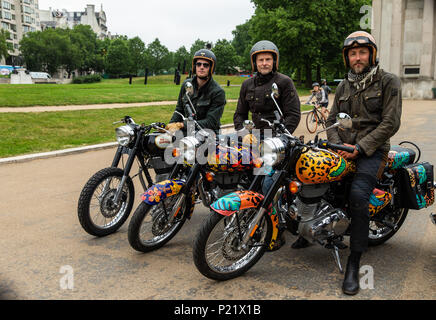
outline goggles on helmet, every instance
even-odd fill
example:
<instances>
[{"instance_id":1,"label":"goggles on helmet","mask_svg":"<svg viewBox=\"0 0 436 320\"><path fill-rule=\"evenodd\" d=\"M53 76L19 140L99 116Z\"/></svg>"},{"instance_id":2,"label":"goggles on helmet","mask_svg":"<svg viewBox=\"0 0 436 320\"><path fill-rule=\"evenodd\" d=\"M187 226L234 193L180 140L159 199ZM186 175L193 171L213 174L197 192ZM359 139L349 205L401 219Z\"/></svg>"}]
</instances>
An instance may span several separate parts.
<instances>
[{"instance_id":1,"label":"goggles on helmet","mask_svg":"<svg viewBox=\"0 0 436 320\"><path fill-rule=\"evenodd\" d=\"M348 47L352 45L357 42L359 44L366 45L370 44L375 45L372 40L368 37L364 36L356 36L358 37L353 37L345 39L343 47Z\"/></svg>"}]
</instances>

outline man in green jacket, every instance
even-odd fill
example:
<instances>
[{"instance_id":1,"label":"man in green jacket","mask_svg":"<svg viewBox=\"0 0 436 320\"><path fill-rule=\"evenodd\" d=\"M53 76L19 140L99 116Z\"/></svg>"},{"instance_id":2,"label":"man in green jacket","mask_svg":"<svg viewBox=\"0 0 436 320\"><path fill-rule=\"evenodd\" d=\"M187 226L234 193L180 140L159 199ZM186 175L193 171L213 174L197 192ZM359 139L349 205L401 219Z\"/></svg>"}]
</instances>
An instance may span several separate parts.
<instances>
[{"instance_id":1,"label":"man in green jacket","mask_svg":"<svg viewBox=\"0 0 436 320\"><path fill-rule=\"evenodd\" d=\"M189 103L185 94L186 90L185 85L188 81L192 83L194 91L190 98L195 108L195 118L199 124L204 129L209 129L218 134L221 125L220 120L222 116L226 102L225 93L219 84L212 78L216 65L216 58L212 51L205 49L201 49L195 53L192 62L193 78L185 80L181 88L176 108L176 110L186 117L190 116L185 107ZM186 124L181 116L175 112L172 117L168 125L168 129L175 131L181 129L186 130Z\"/></svg>"},{"instance_id":2,"label":"man in green jacket","mask_svg":"<svg viewBox=\"0 0 436 320\"><path fill-rule=\"evenodd\" d=\"M342 151L337 152L346 159L355 161L357 170L352 182L349 199L349 207L351 215L351 230L350 245L351 253L348 259L346 271L342 289L345 294L354 295L359 291L359 267L361 254L367 249L369 229L369 198L376 185L377 178L382 174L390 147L390 138L399 130L402 110L401 83L397 76L380 69L376 58L377 48L374 38L368 33L363 31L358 31L351 34L345 39L343 47L343 56L346 67L350 69L344 81L341 82L336 91L333 105L327 121L327 126L334 124L338 113L343 112L351 115L353 124L351 129L334 128L327 132L328 140L333 143L346 145L354 147L354 153Z\"/></svg>"}]
</instances>

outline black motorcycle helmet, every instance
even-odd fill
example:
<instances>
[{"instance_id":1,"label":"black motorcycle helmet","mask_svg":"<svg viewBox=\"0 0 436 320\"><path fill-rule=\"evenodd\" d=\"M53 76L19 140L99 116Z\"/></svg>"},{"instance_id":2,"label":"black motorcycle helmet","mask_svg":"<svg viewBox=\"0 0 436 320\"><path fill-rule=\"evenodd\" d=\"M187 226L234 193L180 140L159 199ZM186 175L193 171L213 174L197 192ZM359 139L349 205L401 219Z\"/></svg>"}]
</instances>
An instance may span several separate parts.
<instances>
[{"instance_id":1,"label":"black motorcycle helmet","mask_svg":"<svg viewBox=\"0 0 436 320\"><path fill-rule=\"evenodd\" d=\"M257 72L256 59L256 55L259 53L263 53L265 52L272 53L274 61L273 68L273 72L277 71L278 70L279 62L279 51L277 47L273 42L267 40L263 40L258 42L252 47L250 53L252 69L253 72Z\"/></svg>"},{"instance_id":2,"label":"black motorcycle helmet","mask_svg":"<svg viewBox=\"0 0 436 320\"><path fill-rule=\"evenodd\" d=\"M195 53L192 62L192 66L193 74L197 73L196 72L196 62L198 59L202 59L210 61L211 66L209 72L210 72L209 77L210 75L211 77L215 70L216 64L216 57L212 51L207 49L201 49L196 52Z\"/></svg>"}]
</instances>

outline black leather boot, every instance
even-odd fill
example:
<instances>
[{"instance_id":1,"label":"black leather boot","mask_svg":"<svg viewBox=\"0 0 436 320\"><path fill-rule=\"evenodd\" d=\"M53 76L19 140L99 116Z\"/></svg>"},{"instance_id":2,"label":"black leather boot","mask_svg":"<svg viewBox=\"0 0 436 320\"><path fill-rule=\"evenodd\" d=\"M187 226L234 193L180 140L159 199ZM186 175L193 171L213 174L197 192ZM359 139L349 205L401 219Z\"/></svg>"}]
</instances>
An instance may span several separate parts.
<instances>
[{"instance_id":1,"label":"black leather boot","mask_svg":"<svg viewBox=\"0 0 436 320\"><path fill-rule=\"evenodd\" d=\"M304 238L301 236L299 236L297 240L291 245L291 248L296 249L305 248L309 246L309 241L308 241Z\"/></svg>"},{"instance_id":2,"label":"black leather boot","mask_svg":"<svg viewBox=\"0 0 436 320\"><path fill-rule=\"evenodd\" d=\"M352 257L353 253L352 254L348 259L345 275L342 288L343 292L348 295L354 295L358 293L359 289L359 271L360 257L360 253L358 257L359 258Z\"/></svg>"}]
</instances>

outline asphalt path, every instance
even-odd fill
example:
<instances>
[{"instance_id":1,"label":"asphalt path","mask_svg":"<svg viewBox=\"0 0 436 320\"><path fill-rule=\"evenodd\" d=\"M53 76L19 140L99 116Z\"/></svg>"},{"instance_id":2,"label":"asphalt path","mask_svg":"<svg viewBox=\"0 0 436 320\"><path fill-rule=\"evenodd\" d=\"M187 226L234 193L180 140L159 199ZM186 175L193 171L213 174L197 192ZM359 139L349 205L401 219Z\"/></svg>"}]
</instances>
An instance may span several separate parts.
<instances>
[{"instance_id":1,"label":"asphalt path","mask_svg":"<svg viewBox=\"0 0 436 320\"><path fill-rule=\"evenodd\" d=\"M434 207L410 212L403 226L392 239L383 245L369 249L362 259L362 265L366 265L366 286L357 296L349 297L342 294L341 287L343 276L338 271L330 251L317 245L299 250L290 249L290 245L297 237L286 233L287 243L278 251L265 254L259 262L242 277L224 282L216 282L202 276L195 267L192 258L192 241L202 221L209 213L202 204L198 204L192 218L169 243L157 251L145 254L134 251L129 245L127 239L127 229L130 218L116 233L104 238L96 238L87 234L80 226L77 216L77 201L82 188L90 176L100 169L110 165L115 149L111 148L59 157L0 165L0 230L2 237L0 252L0 297L6 299L126 299L177 300L181 299L242 300L303 299L390 299L436 299L436 226L430 223L429 216ZM421 160L436 164L436 143L435 139L436 101L403 101L402 127L392 140L393 145L405 140L417 142L422 150ZM304 134L308 137L303 116L296 135ZM134 208L138 205L141 188L136 180L136 198ZM341 251L341 261L345 266L348 249Z\"/></svg>"}]
</instances>

